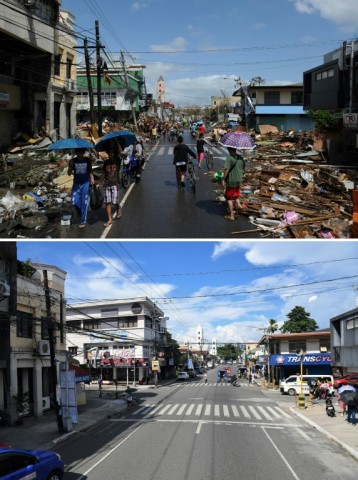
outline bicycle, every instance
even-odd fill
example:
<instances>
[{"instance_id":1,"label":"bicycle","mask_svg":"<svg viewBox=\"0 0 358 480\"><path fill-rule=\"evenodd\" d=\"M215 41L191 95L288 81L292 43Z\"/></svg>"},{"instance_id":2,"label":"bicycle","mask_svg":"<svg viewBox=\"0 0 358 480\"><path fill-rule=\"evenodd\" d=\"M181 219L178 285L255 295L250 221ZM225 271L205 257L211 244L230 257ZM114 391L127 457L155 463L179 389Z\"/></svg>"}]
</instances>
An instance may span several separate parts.
<instances>
[{"instance_id":1,"label":"bicycle","mask_svg":"<svg viewBox=\"0 0 358 480\"><path fill-rule=\"evenodd\" d=\"M213 169L214 163L214 159L211 147L209 145L205 150L205 159L208 170L210 171Z\"/></svg>"},{"instance_id":2,"label":"bicycle","mask_svg":"<svg viewBox=\"0 0 358 480\"><path fill-rule=\"evenodd\" d=\"M132 178L135 178L137 182L138 180L139 171L138 166L138 160L134 157L130 156L132 157L125 157L122 162L121 169L120 180L121 178L121 183L124 189L127 189L130 183Z\"/></svg>"},{"instance_id":3,"label":"bicycle","mask_svg":"<svg viewBox=\"0 0 358 480\"><path fill-rule=\"evenodd\" d=\"M192 160L189 160L187 166L187 170L191 184L191 189L194 194L196 190L196 188L197 178L195 174L194 164L193 164Z\"/></svg>"}]
</instances>

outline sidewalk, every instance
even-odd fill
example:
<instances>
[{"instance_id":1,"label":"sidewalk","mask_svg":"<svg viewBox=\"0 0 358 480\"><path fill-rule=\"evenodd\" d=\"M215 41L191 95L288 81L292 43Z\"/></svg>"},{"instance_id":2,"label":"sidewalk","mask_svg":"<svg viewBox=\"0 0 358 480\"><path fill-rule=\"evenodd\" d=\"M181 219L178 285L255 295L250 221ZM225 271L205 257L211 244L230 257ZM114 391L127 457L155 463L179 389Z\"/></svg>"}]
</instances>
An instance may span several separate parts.
<instances>
[{"instance_id":1,"label":"sidewalk","mask_svg":"<svg viewBox=\"0 0 358 480\"><path fill-rule=\"evenodd\" d=\"M298 406L290 407L290 411L324 435L329 439L338 444L358 461L358 422L355 427L344 420L348 417L340 415L336 395L333 399L333 404L336 410L336 417L331 418L327 416L325 408L326 406L324 400L315 400L312 402L312 406L308 406L308 397L305 398L306 402L306 408L301 410ZM265 391L261 379L255 379L256 383Z\"/></svg>"},{"instance_id":2,"label":"sidewalk","mask_svg":"<svg viewBox=\"0 0 358 480\"><path fill-rule=\"evenodd\" d=\"M23 419L23 424L18 426L9 427L5 426L0 427L0 443L6 443L16 448L25 449L35 449L56 450L56 444L81 431L85 430L104 419L116 415L127 408L127 403L125 398L124 387L119 392L116 399L115 388L103 388L102 395L100 398L98 387L94 386L92 390L86 387L86 405L78 406L78 423L72 426L72 431L68 433L59 433L55 413L53 410L45 412L43 416L39 418L29 417ZM138 385L134 394L134 401L137 394L143 389L147 390L155 387Z\"/></svg>"}]
</instances>

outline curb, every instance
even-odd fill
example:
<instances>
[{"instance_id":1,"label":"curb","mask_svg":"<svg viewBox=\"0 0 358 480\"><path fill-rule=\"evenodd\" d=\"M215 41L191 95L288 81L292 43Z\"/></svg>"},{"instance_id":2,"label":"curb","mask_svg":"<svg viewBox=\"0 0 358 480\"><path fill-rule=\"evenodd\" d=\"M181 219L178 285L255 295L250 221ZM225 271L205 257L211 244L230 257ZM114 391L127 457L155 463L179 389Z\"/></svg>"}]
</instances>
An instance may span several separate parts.
<instances>
[{"instance_id":1,"label":"curb","mask_svg":"<svg viewBox=\"0 0 358 480\"><path fill-rule=\"evenodd\" d=\"M345 443L340 440L336 437L321 427L310 419L295 410L295 407L290 407L290 411L295 415L297 416L324 435L331 440L338 444L352 456L357 460L358 460L358 451L354 449Z\"/></svg>"}]
</instances>

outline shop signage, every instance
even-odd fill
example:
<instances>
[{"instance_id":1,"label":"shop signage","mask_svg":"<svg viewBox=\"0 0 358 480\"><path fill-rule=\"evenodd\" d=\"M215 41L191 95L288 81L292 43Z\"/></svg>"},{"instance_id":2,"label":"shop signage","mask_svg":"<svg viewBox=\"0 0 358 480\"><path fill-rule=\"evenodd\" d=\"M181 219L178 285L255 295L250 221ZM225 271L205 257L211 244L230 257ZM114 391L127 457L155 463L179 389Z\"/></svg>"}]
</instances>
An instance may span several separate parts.
<instances>
[{"instance_id":1,"label":"shop signage","mask_svg":"<svg viewBox=\"0 0 358 480\"><path fill-rule=\"evenodd\" d=\"M0 91L0 106L5 106L9 105L10 101L10 95L7 93L1 93Z\"/></svg>"},{"instance_id":2,"label":"shop signage","mask_svg":"<svg viewBox=\"0 0 358 480\"><path fill-rule=\"evenodd\" d=\"M301 356L294 354L283 354L279 355L270 355L270 365L300 365L301 361ZM317 364L322 365L331 365L331 353L320 354L322 353L312 353L310 354L306 354L302 356L302 361L303 365Z\"/></svg>"},{"instance_id":3,"label":"shop signage","mask_svg":"<svg viewBox=\"0 0 358 480\"><path fill-rule=\"evenodd\" d=\"M133 314L141 314L142 312L142 307L139 303L135 303L131 306L131 310Z\"/></svg>"},{"instance_id":4,"label":"shop signage","mask_svg":"<svg viewBox=\"0 0 358 480\"><path fill-rule=\"evenodd\" d=\"M159 360L152 360L152 368L151 366L152 371L160 371Z\"/></svg>"}]
</instances>

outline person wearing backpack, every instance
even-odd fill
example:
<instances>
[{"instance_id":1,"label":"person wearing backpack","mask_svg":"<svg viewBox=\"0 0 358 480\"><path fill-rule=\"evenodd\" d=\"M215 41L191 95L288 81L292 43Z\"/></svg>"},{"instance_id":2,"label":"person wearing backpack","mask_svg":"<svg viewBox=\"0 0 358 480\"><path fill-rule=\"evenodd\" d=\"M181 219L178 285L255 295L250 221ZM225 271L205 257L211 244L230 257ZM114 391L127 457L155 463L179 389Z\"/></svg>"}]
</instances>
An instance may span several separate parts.
<instances>
[{"instance_id":1,"label":"person wearing backpack","mask_svg":"<svg viewBox=\"0 0 358 480\"><path fill-rule=\"evenodd\" d=\"M234 221L234 220L235 204L237 208L241 208L240 197L240 185L241 185L244 167L244 160L242 156L236 153L236 148L228 147L229 156L226 158L224 166L224 177L221 184L225 187L225 191L224 195L228 203L230 214L223 217L227 220Z\"/></svg>"}]
</instances>

